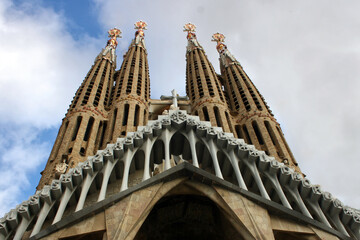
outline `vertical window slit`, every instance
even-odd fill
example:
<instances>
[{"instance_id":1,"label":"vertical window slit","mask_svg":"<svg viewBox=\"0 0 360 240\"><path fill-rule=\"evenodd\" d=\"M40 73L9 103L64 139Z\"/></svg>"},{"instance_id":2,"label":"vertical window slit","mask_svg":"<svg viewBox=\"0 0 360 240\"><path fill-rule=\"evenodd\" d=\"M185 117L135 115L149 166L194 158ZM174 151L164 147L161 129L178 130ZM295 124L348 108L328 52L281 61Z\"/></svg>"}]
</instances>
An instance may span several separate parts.
<instances>
[{"instance_id":1,"label":"vertical window slit","mask_svg":"<svg viewBox=\"0 0 360 240\"><path fill-rule=\"evenodd\" d=\"M228 112L225 112L225 113L227 120L229 128L231 132L234 132L233 126L231 122L230 116L229 116Z\"/></svg>"},{"instance_id":2,"label":"vertical window slit","mask_svg":"<svg viewBox=\"0 0 360 240\"><path fill-rule=\"evenodd\" d=\"M220 114L218 107L214 107L214 111L215 115L216 123L218 127L222 127L221 119Z\"/></svg>"},{"instance_id":3,"label":"vertical window slit","mask_svg":"<svg viewBox=\"0 0 360 240\"><path fill-rule=\"evenodd\" d=\"M235 127L236 133L238 137L239 138L244 139L244 137L241 130L241 126L240 125L236 125Z\"/></svg>"},{"instance_id":4,"label":"vertical window slit","mask_svg":"<svg viewBox=\"0 0 360 240\"><path fill-rule=\"evenodd\" d=\"M243 126L243 131L246 137L247 142L248 144L252 144L252 142L247 128L245 124Z\"/></svg>"},{"instance_id":5,"label":"vertical window slit","mask_svg":"<svg viewBox=\"0 0 360 240\"><path fill-rule=\"evenodd\" d=\"M138 126L139 125L139 121L140 109L138 105L137 104L135 108L134 123L133 121L134 125L134 126Z\"/></svg>"},{"instance_id":6,"label":"vertical window slit","mask_svg":"<svg viewBox=\"0 0 360 240\"><path fill-rule=\"evenodd\" d=\"M203 112L205 120L206 121L210 121L209 115L206 107L203 107Z\"/></svg>"},{"instance_id":7,"label":"vertical window slit","mask_svg":"<svg viewBox=\"0 0 360 240\"><path fill-rule=\"evenodd\" d=\"M118 109L116 108L114 111L112 124L111 129L110 138L110 142L113 138L113 135L116 123Z\"/></svg>"},{"instance_id":8,"label":"vertical window slit","mask_svg":"<svg viewBox=\"0 0 360 240\"><path fill-rule=\"evenodd\" d=\"M90 117L85 133L83 140L86 141L88 141L89 137L90 137L94 121L94 118L92 117Z\"/></svg>"},{"instance_id":9,"label":"vertical window slit","mask_svg":"<svg viewBox=\"0 0 360 240\"><path fill-rule=\"evenodd\" d=\"M126 126L128 121L129 106L129 104L125 104L123 117L122 126Z\"/></svg>"},{"instance_id":10,"label":"vertical window slit","mask_svg":"<svg viewBox=\"0 0 360 240\"><path fill-rule=\"evenodd\" d=\"M76 121L76 125L73 133L72 140L73 141L76 139L80 126L82 120L82 116L78 116Z\"/></svg>"},{"instance_id":11,"label":"vertical window slit","mask_svg":"<svg viewBox=\"0 0 360 240\"><path fill-rule=\"evenodd\" d=\"M107 121L104 121L103 127L102 128L102 132L99 144L99 149L101 149L104 142L105 137L105 133L107 129Z\"/></svg>"},{"instance_id":12,"label":"vertical window slit","mask_svg":"<svg viewBox=\"0 0 360 240\"><path fill-rule=\"evenodd\" d=\"M258 140L259 144L262 145L264 144L264 141L261 133L259 129L258 124L254 121L253 120L252 125Z\"/></svg>"}]
</instances>

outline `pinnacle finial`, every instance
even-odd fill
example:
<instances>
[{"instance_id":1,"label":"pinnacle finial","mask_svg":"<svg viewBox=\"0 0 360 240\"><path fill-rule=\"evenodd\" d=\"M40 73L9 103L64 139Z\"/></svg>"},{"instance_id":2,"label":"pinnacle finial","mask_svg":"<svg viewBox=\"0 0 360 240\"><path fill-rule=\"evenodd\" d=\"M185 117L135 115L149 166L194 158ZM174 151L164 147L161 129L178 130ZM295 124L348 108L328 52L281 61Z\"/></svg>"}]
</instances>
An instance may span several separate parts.
<instances>
[{"instance_id":1,"label":"pinnacle finial","mask_svg":"<svg viewBox=\"0 0 360 240\"><path fill-rule=\"evenodd\" d=\"M216 33L212 35L212 39L211 41L217 42L217 44L216 48L219 53L223 53L227 47L224 43L223 45L224 39L225 41L225 36L223 34L216 32L218 33Z\"/></svg>"},{"instance_id":2,"label":"pinnacle finial","mask_svg":"<svg viewBox=\"0 0 360 240\"><path fill-rule=\"evenodd\" d=\"M147 28L147 23L141 20L137 22L133 25L135 25L135 29L138 29L139 31L142 30L147 30L146 26Z\"/></svg>"},{"instance_id":3,"label":"pinnacle finial","mask_svg":"<svg viewBox=\"0 0 360 240\"><path fill-rule=\"evenodd\" d=\"M196 26L195 25L191 23L188 23L184 25L184 27L183 31L186 32L184 31L191 32L195 32L196 30Z\"/></svg>"},{"instance_id":4,"label":"pinnacle finial","mask_svg":"<svg viewBox=\"0 0 360 240\"><path fill-rule=\"evenodd\" d=\"M146 30L147 24L147 23L141 20L133 24L135 25L135 29L137 29L137 31L135 33L135 45L142 45L145 49L144 35L145 37L144 31L142 30Z\"/></svg>"},{"instance_id":5,"label":"pinnacle finial","mask_svg":"<svg viewBox=\"0 0 360 240\"><path fill-rule=\"evenodd\" d=\"M191 23L187 23L186 25L185 23L183 30L184 32L188 32L187 37L187 39L196 38L196 34L193 32L196 32L196 27L195 25Z\"/></svg>"},{"instance_id":6,"label":"pinnacle finial","mask_svg":"<svg viewBox=\"0 0 360 240\"><path fill-rule=\"evenodd\" d=\"M110 38L107 43L107 46L109 46L115 49L117 46L118 45L117 38L121 38L121 33L122 33L120 29L115 28L108 30L108 37Z\"/></svg>"}]
</instances>

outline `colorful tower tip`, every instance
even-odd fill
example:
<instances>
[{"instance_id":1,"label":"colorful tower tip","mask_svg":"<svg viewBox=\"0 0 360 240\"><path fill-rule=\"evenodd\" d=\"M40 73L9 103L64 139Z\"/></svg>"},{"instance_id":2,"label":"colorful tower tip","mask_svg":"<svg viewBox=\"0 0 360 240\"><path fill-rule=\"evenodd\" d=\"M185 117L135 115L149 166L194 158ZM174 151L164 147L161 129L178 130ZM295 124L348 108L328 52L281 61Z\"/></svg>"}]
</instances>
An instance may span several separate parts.
<instances>
[{"instance_id":1,"label":"colorful tower tip","mask_svg":"<svg viewBox=\"0 0 360 240\"><path fill-rule=\"evenodd\" d=\"M218 33L213 34L212 37L212 41L214 41L218 43L220 42L224 42L225 36L223 34L216 32Z\"/></svg>"},{"instance_id":2,"label":"colorful tower tip","mask_svg":"<svg viewBox=\"0 0 360 240\"><path fill-rule=\"evenodd\" d=\"M142 30L147 30L146 26L147 28L147 23L141 20L137 22L133 25L135 25L135 29Z\"/></svg>"},{"instance_id":3,"label":"colorful tower tip","mask_svg":"<svg viewBox=\"0 0 360 240\"><path fill-rule=\"evenodd\" d=\"M191 23L188 23L184 25L184 27L183 31L186 32L184 31L191 33L189 32L194 32L196 31L196 27L195 25Z\"/></svg>"},{"instance_id":4,"label":"colorful tower tip","mask_svg":"<svg viewBox=\"0 0 360 240\"><path fill-rule=\"evenodd\" d=\"M216 32L218 33L216 33L212 35L212 39L211 41L217 42L217 44L216 48L219 53L224 53L227 48L225 44L223 44L224 40L225 40L225 36L223 34Z\"/></svg>"},{"instance_id":5,"label":"colorful tower tip","mask_svg":"<svg viewBox=\"0 0 360 240\"><path fill-rule=\"evenodd\" d=\"M117 47L118 41L117 43L117 38L121 38L121 33L122 33L120 29L115 28L108 30L108 37L110 38L107 43L107 47L108 46L115 48Z\"/></svg>"}]
</instances>

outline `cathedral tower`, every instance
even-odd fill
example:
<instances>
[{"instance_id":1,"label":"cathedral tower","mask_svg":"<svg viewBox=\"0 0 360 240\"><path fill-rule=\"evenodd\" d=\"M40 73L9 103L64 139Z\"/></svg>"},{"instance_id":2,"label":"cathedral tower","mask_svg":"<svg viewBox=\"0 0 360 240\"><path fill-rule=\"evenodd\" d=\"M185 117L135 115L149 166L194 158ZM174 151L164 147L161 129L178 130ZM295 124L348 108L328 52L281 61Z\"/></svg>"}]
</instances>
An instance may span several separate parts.
<instances>
[{"instance_id":1,"label":"cathedral tower","mask_svg":"<svg viewBox=\"0 0 360 240\"><path fill-rule=\"evenodd\" d=\"M148 63L144 37L144 30L146 30L147 24L143 21L139 21L135 23L136 32L135 37L131 43L127 52L125 53L123 62L120 69L114 74L114 86L112 90L109 105L110 108L109 123L108 129L106 135L107 143L113 142L120 136L124 137L127 132L135 131L137 126L146 124L148 112L148 101L150 97L150 83Z\"/></svg>"},{"instance_id":2,"label":"cathedral tower","mask_svg":"<svg viewBox=\"0 0 360 240\"><path fill-rule=\"evenodd\" d=\"M252 82L240 64L229 51L224 43L225 38L223 34L217 33L212 35L212 41L218 42L216 48L220 55L220 67L223 85L230 103L230 109L233 114L235 133L238 138L242 138L249 144L253 144L257 149L262 150L267 154L274 157L279 161L299 171L298 165L285 139L279 124L274 117L263 97Z\"/></svg>"},{"instance_id":3,"label":"cathedral tower","mask_svg":"<svg viewBox=\"0 0 360 240\"><path fill-rule=\"evenodd\" d=\"M118 43L116 39L120 37L121 31L115 28L108 31L109 39L106 46L96 58L94 63L81 85L77 91L73 100L63 121L45 169L42 173L42 177L37 188L42 188L45 184L49 184L52 179L57 178L69 168L76 166L80 162L86 161L87 156L96 153L103 141L103 131L104 125L107 121L107 107L109 103L110 91L112 84L112 79L116 66L116 55L115 50Z\"/></svg>"},{"instance_id":4,"label":"cathedral tower","mask_svg":"<svg viewBox=\"0 0 360 240\"><path fill-rule=\"evenodd\" d=\"M192 114L198 115L202 121L210 121L213 126L222 127L225 132L230 132L232 127L230 120L227 103L219 80L212 65L209 61L204 50L197 40L195 32L195 25L189 23L184 26L184 29L187 33L187 39L188 41L186 55L186 91L191 103Z\"/></svg>"}]
</instances>

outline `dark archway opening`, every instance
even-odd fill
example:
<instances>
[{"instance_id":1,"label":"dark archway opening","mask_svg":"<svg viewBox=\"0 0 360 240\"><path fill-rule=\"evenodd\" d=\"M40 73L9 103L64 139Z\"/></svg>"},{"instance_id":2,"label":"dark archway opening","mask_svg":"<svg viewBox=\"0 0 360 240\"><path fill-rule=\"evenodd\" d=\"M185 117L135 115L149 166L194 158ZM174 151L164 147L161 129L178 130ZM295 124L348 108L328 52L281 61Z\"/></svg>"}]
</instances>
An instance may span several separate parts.
<instances>
[{"instance_id":1,"label":"dark archway opening","mask_svg":"<svg viewBox=\"0 0 360 240\"><path fill-rule=\"evenodd\" d=\"M156 204L142 225L134 239L139 240L221 240L244 239L235 229L229 220L216 204L209 199L205 197L194 195L175 195L173 196L165 197Z\"/></svg>"}]
</instances>

